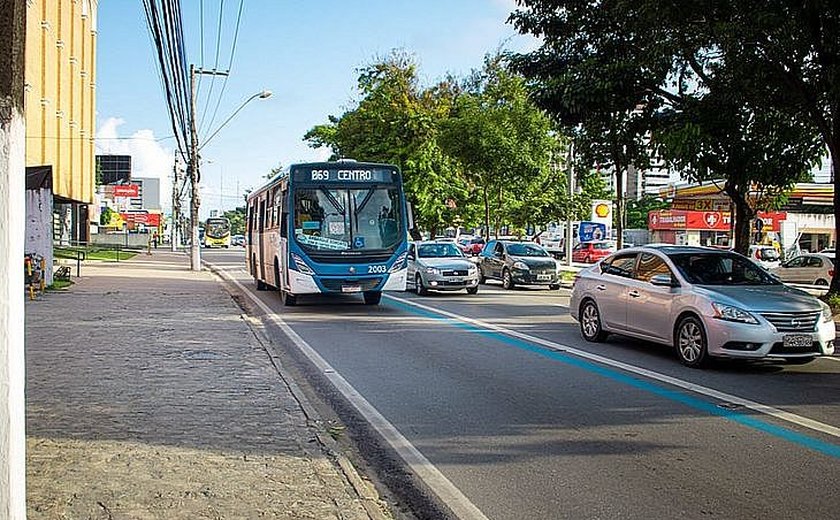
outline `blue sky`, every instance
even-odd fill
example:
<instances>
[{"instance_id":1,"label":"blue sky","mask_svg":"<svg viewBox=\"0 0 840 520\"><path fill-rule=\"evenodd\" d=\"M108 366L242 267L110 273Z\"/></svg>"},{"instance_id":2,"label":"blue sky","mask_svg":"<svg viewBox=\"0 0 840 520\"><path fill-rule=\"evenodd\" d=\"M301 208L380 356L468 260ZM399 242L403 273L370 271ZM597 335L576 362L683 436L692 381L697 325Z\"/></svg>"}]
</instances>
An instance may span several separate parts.
<instances>
[{"instance_id":1,"label":"blue sky","mask_svg":"<svg viewBox=\"0 0 840 520\"><path fill-rule=\"evenodd\" d=\"M532 39L517 35L506 19L515 6L515 0L376 0L354 1L328 0L245 0L231 72L213 125L208 125L222 85L217 79L211 93L209 76L202 77L198 99L199 119L207 102L204 133L209 134L251 95L265 88L274 92L270 99L252 101L202 150L202 216L221 205L230 210L247 187L257 187L273 165L325 158L326 151L310 149L301 139L307 130L354 105L357 69L398 48L416 55L423 81L428 85L450 72L461 75L481 66L484 55L501 47L520 51L536 47ZM175 144L165 106L141 0L100 2L98 16L97 106L98 146L100 153L129 153L134 156L135 176L162 177L162 193L167 195ZM227 68L240 0L204 0L204 68L214 67L220 5L224 5L218 67ZM202 65L199 0L183 0L188 59L194 64Z\"/></svg>"}]
</instances>

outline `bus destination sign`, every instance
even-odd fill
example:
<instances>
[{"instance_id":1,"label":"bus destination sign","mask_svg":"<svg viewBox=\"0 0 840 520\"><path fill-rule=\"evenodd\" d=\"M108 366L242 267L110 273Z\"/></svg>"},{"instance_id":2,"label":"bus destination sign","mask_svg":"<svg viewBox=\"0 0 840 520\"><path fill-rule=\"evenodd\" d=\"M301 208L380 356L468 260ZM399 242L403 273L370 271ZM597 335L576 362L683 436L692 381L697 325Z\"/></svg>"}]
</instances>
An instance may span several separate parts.
<instances>
[{"instance_id":1,"label":"bus destination sign","mask_svg":"<svg viewBox=\"0 0 840 520\"><path fill-rule=\"evenodd\" d=\"M392 170L377 168L347 168L325 169L308 169L296 169L294 173L294 178L296 182L355 183L390 183L394 182Z\"/></svg>"}]
</instances>

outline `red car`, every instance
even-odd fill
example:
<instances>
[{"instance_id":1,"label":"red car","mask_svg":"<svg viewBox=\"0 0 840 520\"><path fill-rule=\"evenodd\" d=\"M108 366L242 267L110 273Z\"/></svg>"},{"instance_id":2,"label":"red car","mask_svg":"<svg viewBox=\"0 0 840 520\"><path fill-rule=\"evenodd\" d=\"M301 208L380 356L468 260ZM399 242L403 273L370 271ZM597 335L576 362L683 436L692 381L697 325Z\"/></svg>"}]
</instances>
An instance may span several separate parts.
<instances>
[{"instance_id":1,"label":"red car","mask_svg":"<svg viewBox=\"0 0 840 520\"><path fill-rule=\"evenodd\" d=\"M605 258L614 252L615 249L612 243L603 241L595 241L593 242L585 242L577 244L573 249L572 254L572 261L582 263L595 263Z\"/></svg>"},{"instance_id":2,"label":"red car","mask_svg":"<svg viewBox=\"0 0 840 520\"><path fill-rule=\"evenodd\" d=\"M458 245L465 255L478 255L482 250L485 244L484 238L480 237L463 237L458 240Z\"/></svg>"}]
</instances>

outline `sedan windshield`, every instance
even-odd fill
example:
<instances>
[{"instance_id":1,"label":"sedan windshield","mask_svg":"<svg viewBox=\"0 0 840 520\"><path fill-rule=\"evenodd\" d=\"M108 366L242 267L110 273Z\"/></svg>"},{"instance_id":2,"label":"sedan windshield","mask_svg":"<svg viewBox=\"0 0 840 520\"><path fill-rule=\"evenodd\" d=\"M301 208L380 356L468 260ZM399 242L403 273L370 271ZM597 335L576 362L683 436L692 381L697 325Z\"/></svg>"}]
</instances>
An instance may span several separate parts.
<instances>
[{"instance_id":1,"label":"sedan windshield","mask_svg":"<svg viewBox=\"0 0 840 520\"><path fill-rule=\"evenodd\" d=\"M550 255L541 247L539 245L527 243L514 243L508 245L507 249L509 254L514 256L535 257L546 257Z\"/></svg>"},{"instance_id":2,"label":"sedan windshield","mask_svg":"<svg viewBox=\"0 0 840 520\"><path fill-rule=\"evenodd\" d=\"M452 243L438 243L434 244L423 244L418 246L418 256L422 258L434 258L463 257L463 255L459 249Z\"/></svg>"},{"instance_id":3,"label":"sedan windshield","mask_svg":"<svg viewBox=\"0 0 840 520\"><path fill-rule=\"evenodd\" d=\"M705 252L697 253L682 253L669 255L681 274L689 283L703 285L776 285L781 283L751 261L739 255L731 253Z\"/></svg>"}]
</instances>

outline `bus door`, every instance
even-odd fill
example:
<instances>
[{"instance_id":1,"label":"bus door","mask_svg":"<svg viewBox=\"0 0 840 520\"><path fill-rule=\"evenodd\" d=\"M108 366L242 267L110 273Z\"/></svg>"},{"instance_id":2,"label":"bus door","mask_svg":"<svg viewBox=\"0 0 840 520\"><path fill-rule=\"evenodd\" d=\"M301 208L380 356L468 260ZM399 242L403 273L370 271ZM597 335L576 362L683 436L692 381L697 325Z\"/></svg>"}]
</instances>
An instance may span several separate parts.
<instances>
[{"instance_id":1,"label":"bus door","mask_svg":"<svg viewBox=\"0 0 840 520\"><path fill-rule=\"evenodd\" d=\"M289 210L288 189L284 187L280 194L278 204L280 217L278 243L278 251L279 273L280 279L277 286L282 290L289 291L288 274L288 263L289 259L288 242Z\"/></svg>"},{"instance_id":2,"label":"bus door","mask_svg":"<svg viewBox=\"0 0 840 520\"><path fill-rule=\"evenodd\" d=\"M266 201L264 197L260 197L257 217L258 223L257 246L258 256L258 275L261 280L267 280L266 276L265 259L265 225Z\"/></svg>"}]
</instances>

